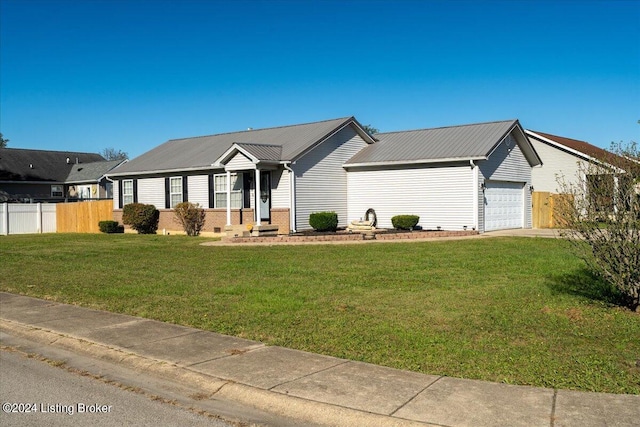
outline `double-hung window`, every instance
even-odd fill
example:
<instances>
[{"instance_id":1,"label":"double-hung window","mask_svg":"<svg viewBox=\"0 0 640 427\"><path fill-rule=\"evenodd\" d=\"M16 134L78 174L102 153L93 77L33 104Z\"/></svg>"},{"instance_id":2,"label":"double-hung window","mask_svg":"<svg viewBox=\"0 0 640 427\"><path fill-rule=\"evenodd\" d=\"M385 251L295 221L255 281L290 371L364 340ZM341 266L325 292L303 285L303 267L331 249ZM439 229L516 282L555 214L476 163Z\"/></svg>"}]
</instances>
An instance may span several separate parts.
<instances>
[{"instance_id":1,"label":"double-hung window","mask_svg":"<svg viewBox=\"0 0 640 427\"><path fill-rule=\"evenodd\" d=\"M227 175L225 174L214 175L214 178L215 208L226 208L227 204ZM231 202L230 204L232 209L239 209L243 207L242 180L242 174L231 174Z\"/></svg>"},{"instance_id":2,"label":"double-hung window","mask_svg":"<svg viewBox=\"0 0 640 427\"><path fill-rule=\"evenodd\" d=\"M122 183L122 200L123 206L134 202L134 191L133 180L123 180Z\"/></svg>"},{"instance_id":3,"label":"double-hung window","mask_svg":"<svg viewBox=\"0 0 640 427\"><path fill-rule=\"evenodd\" d=\"M178 204L183 202L183 188L182 177L171 177L169 181L170 193L170 208L174 208Z\"/></svg>"}]
</instances>

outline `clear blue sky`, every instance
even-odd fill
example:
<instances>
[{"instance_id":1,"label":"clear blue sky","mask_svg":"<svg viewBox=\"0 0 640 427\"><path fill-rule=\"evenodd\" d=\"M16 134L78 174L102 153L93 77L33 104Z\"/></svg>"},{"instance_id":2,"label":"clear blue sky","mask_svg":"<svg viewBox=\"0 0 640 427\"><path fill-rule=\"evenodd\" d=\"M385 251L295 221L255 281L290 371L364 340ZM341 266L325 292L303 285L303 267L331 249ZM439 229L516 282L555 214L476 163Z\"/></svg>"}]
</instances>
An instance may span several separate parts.
<instances>
[{"instance_id":1,"label":"clear blue sky","mask_svg":"<svg viewBox=\"0 0 640 427\"><path fill-rule=\"evenodd\" d=\"M517 118L527 128L582 140L607 148L611 141L640 141L640 0L598 1L374 1L52 0L0 0L0 130L9 141L8 147L98 152L111 146L135 157L169 139L308 122L354 115L362 124L370 124L382 131L405 130Z\"/></svg>"}]
</instances>

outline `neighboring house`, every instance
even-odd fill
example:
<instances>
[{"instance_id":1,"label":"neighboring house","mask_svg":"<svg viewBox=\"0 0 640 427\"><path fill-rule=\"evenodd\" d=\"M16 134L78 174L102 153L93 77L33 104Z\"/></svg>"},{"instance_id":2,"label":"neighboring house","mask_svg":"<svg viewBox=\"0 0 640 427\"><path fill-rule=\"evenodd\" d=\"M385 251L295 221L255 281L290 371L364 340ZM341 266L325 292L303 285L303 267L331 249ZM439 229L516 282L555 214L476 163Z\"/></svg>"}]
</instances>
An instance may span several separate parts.
<instances>
[{"instance_id":1,"label":"neighboring house","mask_svg":"<svg viewBox=\"0 0 640 427\"><path fill-rule=\"evenodd\" d=\"M564 182L569 185L580 185L590 179L583 176L588 164L600 165L607 171L613 168L606 162L613 155L609 152L586 142L536 131L525 130L526 134L537 152L544 162L544 166L540 168L534 168L532 172L532 181L535 191L562 193L560 182Z\"/></svg>"},{"instance_id":2,"label":"neighboring house","mask_svg":"<svg viewBox=\"0 0 640 427\"><path fill-rule=\"evenodd\" d=\"M123 161L106 161L100 154L60 151L2 148L0 152L0 195L1 201L32 202L38 201L57 202L69 200L84 199L112 198L112 183L106 179L106 173L118 166Z\"/></svg>"},{"instance_id":3,"label":"neighboring house","mask_svg":"<svg viewBox=\"0 0 640 427\"><path fill-rule=\"evenodd\" d=\"M113 183L106 178L106 174L115 169L126 161L124 160L116 160L74 164L65 182L68 187L68 196L82 200L93 199L111 199L113 196Z\"/></svg>"},{"instance_id":4,"label":"neighboring house","mask_svg":"<svg viewBox=\"0 0 640 427\"><path fill-rule=\"evenodd\" d=\"M529 139L544 162L544 166L533 170L533 185L536 192L546 192L554 194L560 194L569 192L587 195L587 198L599 193L595 200L602 212L608 212L612 209L628 209L632 201L622 195L629 194L622 186L631 184L629 174L625 175L625 170L638 167L638 161L634 159L624 158L586 142L532 130L524 130ZM607 195L603 197L603 187ZM592 191L597 187L601 191Z\"/></svg>"},{"instance_id":5,"label":"neighboring house","mask_svg":"<svg viewBox=\"0 0 640 427\"><path fill-rule=\"evenodd\" d=\"M336 211L340 227L363 217L367 209L372 208L377 212L378 227L391 227L391 217L400 214L415 214L421 217L419 225L424 228L450 230L476 229L481 232L503 228L531 228L531 168L542 163L517 120L443 128L369 135L354 117L312 123L183 139L171 140L132 160L107 175L114 181L114 219L121 219L123 205L134 202L153 204L160 210L160 229L177 229L172 208L183 200L197 203L206 209L206 231L221 231L227 227L252 224L259 228L266 224L278 226L278 233L309 229L309 214L319 211Z\"/></svg>"}]
</instances>

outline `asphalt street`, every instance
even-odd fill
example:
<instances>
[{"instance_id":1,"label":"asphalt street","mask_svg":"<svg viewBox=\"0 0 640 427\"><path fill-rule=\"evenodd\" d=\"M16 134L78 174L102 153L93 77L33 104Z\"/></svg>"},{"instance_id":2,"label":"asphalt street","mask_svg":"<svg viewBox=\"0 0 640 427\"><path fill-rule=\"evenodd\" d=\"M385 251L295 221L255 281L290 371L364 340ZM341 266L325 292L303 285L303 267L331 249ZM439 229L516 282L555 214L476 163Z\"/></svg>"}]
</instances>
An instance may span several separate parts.
<instances>
[{"instance_id":1,"label":"asphalt street","mask_svg":"<svg viewBox=\"0 0 640 427\"><path fill-rule=\"evenodd\" d=\"M0 424L4 426L102 426L106 427L128 425L156 427L160 425L167 426L201 426L230 427L234 425L215 418L197 414L184 408L158 400L153 400L147 396L102 382L94 378L77 374L16 352L0 351L0 369L1 377L0 400L3 404Z\"/></svg>"}]
</instances>

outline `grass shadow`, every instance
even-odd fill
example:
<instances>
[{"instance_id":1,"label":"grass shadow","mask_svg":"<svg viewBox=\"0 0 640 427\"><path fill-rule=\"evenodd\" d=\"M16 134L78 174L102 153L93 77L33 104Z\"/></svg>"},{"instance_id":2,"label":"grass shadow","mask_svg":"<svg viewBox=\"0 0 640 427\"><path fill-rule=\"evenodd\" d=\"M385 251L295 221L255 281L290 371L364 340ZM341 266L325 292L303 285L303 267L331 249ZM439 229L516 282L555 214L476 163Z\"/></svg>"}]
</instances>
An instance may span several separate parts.
<instances>
[{"instance_id":1,"label":"grass shadow","mask_svg":"<svg viewBox=\"0 0 640 427\"><path fill-rule=\"evenodd\" d=\"M571 273L559 275L550 276L547 285L552 291L558 294L564 294L578 296L587 299L615 306L624 306L624 297L616 288L588 269L584 267Z\"/></svg>"}]
</instances>

